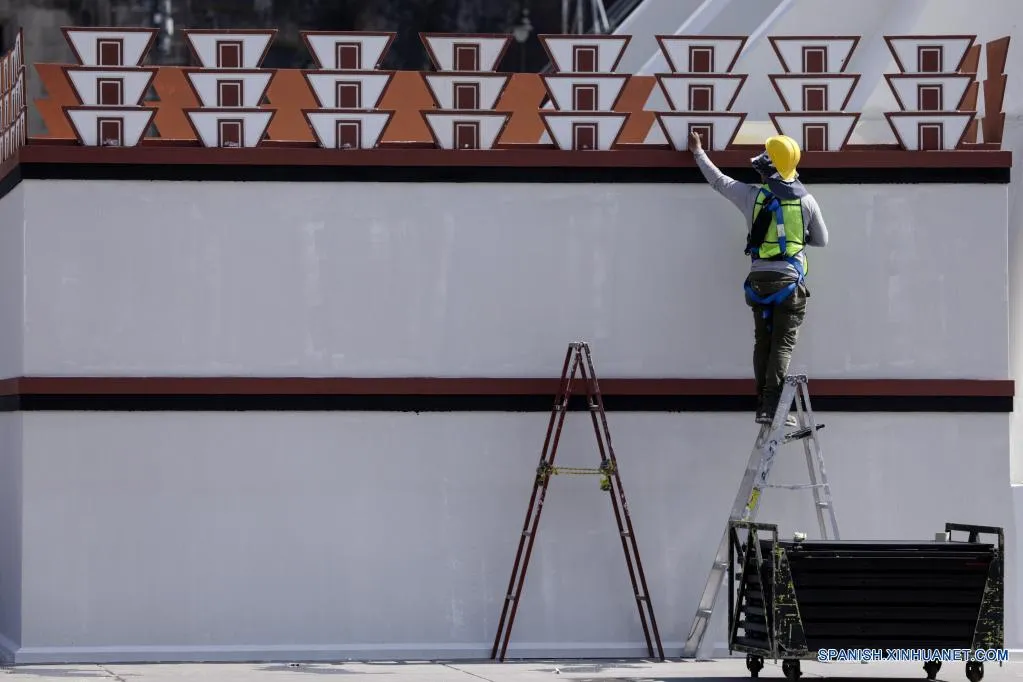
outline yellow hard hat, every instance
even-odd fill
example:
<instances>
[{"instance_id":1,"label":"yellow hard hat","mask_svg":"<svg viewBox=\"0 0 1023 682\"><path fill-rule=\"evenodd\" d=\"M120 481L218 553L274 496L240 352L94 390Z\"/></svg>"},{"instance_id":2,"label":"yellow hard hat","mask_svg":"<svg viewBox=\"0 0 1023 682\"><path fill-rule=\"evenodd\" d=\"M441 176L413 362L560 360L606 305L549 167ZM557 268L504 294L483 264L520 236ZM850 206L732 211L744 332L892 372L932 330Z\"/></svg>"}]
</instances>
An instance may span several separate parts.
<instances>
[{"instance_id":1,"label":"yellow hard hat","mask_svg":"<svg viewBox=\"0 0 1023 682\"><path fill-rule=\"evenodd\" d=\"M796 169L801 157L801 152L798 144L793 138L783 135L769 137L765 142L765 148L774 166L784 181L792 181L796 176Z\"/></svg>"}]
</instances>

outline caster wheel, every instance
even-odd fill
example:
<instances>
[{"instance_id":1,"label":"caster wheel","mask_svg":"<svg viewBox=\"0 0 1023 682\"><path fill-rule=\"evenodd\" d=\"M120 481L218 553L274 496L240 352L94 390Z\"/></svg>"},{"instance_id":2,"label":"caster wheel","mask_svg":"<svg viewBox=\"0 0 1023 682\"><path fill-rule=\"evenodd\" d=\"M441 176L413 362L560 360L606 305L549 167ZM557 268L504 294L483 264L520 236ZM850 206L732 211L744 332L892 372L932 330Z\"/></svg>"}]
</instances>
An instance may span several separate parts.
<instances>
[{"instance_id":1,"label":"caster wheel","mask_svg":"<svg viewBox=\"0 0 1023 682\"><path fill-rule=\"evenodd\" d=\"M799 660L785 660L783 663L783 673L788 680L795 682L800 678L801 674Z\"/></svg>"},{"instance_id":2,"label":"caster wheel","mask_svg":"<svg viewBox=\"0 0 1023 682\"><path fill-rule=\"evenodd\" d=\"M746 664L752 678L758 678L759 672L764 666L764 661L763 657L751 654L747 654L746 660Z\"/></svg>"},{"instance_id":3,"label":"caster wheel","mask_svg":"<svg viewBox=\"0 0 1023 682\"><path fill-rule=\"evenodd\" d=\"M980 682L983 678L984 674L983 663L976 661L971 661L966 664L966 676L970 682Z\"/></svg>"},{"instance_id":4,"label":"caster wheel","mask_svg":"<svg viewBox=\"0 0 1023 682\"><path fill-rule=\"evenodd\" d=\"M923 667L927 675L927 680L935 680L938 672L940 671L942 665L941 661L929 661L924 663Z\"/></svg>"}]
</instances>

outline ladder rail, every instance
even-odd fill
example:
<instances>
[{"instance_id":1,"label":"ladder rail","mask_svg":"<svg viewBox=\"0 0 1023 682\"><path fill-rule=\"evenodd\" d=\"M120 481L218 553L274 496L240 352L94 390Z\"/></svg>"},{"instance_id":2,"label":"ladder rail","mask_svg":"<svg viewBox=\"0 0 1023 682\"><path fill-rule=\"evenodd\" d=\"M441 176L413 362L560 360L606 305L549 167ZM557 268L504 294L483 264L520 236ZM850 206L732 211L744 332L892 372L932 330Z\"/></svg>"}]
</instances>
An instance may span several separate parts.
<instances>
[{"instance_id":1,"label":"ladder rail","mask_svg":"<svg viewBox=\"0 0 1023 682\"><path fill-rule=\"evenodd\" d=\"M504 659L510 639L511 632L534 543L550 478L548 474L541 477L540 472L553 465L572 391L572 382L579 363L578 355L573 356L573 350L570 345L565 357L561 380L549 421L537 474L528 506L522 533L520 537L508 589L505 595L497 632L490 658L496 658L500 649L500 660Z\"/></svg>"},{"instance_id":2,"label":"ladder rail","mask_svg":"<svg viewBox=\"0 0 1023 682\"><path fill-rule=\"evenodd\" d=\"M664 660L664 653L639 552L637 540L619 472L603 401L588 344L583 343L585 362L583 366L584 379L592 390L588 390L588 397L591 402L590 413L602 463L610 460L611 468L611 503L618 527L629 574L649 655L655 656L650 634L652 628L660 660ZM650 626L648 630L647 618Z\"/></svg>"},{"instance_id":3,"label":"ladder rail","mask_svg":"<svg viewBox=\"0 0 1023 682\"><path fill-rule=\"evenodd\" d=\"M797 422L801 428L811 427L811 437L803 439L803 446L811 489L820 533L822 539L828 539L828 530L825 522L823 504L821 498L821 489L817 481L818 477L815 469L817 462L811 442L816 440L816 432L812 414L806 406L805 400L807 396L803 392L804 385L800 384L797 392L795 404L797 412Z\"/></svg>"},{"instance_id":4,"label":"ladder rail","mask_svg":"<svg viewBox=\"0 0 1023 682\"><path fill-rule=\"evenodd\" d=\"M818 430L809 393L808 384L801 384L801 389L811 431L811 437L804 441L804 449L812 450L820 481L821 491L827 498L825 503L827 509L834 540L840 540L840 536L835 509L833 504L831 487L827 477L822 449L817 434ZM827 534L822 531L822 537L827 538Z\"/></svg>"}]
</instances>

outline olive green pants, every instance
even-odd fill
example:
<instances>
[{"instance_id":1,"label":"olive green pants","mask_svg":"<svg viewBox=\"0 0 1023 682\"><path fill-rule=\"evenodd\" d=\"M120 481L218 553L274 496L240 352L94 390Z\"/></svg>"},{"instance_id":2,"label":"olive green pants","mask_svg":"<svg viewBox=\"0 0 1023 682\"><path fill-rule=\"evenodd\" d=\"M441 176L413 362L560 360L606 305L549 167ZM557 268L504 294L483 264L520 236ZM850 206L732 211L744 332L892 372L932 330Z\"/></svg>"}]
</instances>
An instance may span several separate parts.
<instances>
[{"instance_id":1,"label":"olive green pants","mask_svg":"<svg viewBox=\"0 0 1023 682\"><path fill-rule=\"evenodd\" d=\"M773 415L776 410L801 325L804 319L807 301L811 293L804 284L798 286L784 301L771 307L770 316L764 317L765 307L754 303L747 294L746 301L754 312L754 345L753 362L758 400L757 411ZM793 280L778 273L755 272L750 274L749 285L759 297L767 297L791 284Z\"/></svg>"}]
</instances>

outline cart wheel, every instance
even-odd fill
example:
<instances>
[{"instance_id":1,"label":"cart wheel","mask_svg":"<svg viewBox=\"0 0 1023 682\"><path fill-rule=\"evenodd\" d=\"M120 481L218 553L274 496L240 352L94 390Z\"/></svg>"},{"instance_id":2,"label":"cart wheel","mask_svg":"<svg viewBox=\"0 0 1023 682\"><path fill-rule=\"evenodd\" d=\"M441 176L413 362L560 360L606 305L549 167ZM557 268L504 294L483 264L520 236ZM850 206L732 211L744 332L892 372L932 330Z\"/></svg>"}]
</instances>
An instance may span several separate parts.
<instances>
[{"instance_id":1,"label":"cart wheel","mask_svg":"<svg viewBox=\"0 0 1023 682\"><path fill-rule=\"evenodd\" d=\"M966 676L970 682L980 682L984 675L983 662L975 661L971 661L966 664Z\"/></svg>"},{"instance_id":2,"label":"cart wheel","mask_svg":"<svg viewBox=\"0 0 1023 682\"><path fill-rule=\"evenodd\" d=\"M746 664L752 678L758 678L759 672L764 666L764 659L760 656L752 654L747 654L746 660Z\"/></svg>"},{"instance_id":3,"label":"cart wheel","mask_svg":"<svg viewBox=\"0 0 1023 682\"><path fill-rule=\"evenodd\" d=\"M935 680L938 672L940 671L942 665L941 661L929 661L924 663L923 667L927 675L927 680Z\"/></svg>"},{"instance_id":4,"label":"cart wheel","mask_svg":"<svg viewBox=\"0 0 1023 682\"><path fill-rule=\"evenodd\" d=\"M785 660L783 663L783 672L786 678L794 682L799 679L801 675L800 666L800 660Z\"/></svg>"}]
</instances>

